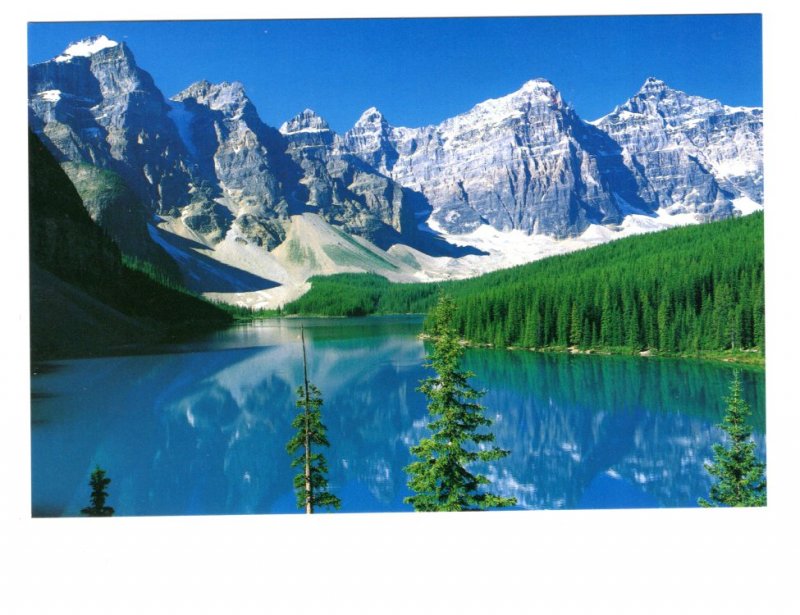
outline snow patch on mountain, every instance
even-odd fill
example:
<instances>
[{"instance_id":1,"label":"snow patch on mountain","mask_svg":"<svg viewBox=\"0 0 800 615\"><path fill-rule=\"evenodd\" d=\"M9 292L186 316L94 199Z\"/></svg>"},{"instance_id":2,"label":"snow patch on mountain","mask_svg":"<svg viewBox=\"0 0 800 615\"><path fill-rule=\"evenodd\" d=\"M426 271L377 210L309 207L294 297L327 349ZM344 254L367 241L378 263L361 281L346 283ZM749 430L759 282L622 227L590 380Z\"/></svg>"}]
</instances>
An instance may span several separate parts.
<instances>
[{"instance_id":1,"label":"snow patch on mountain","mask_svg":"<svg viewBox=\"0 0 800 615\"><path fill-rule=\"evenodd\" d=\"M329 126L325 120L310 109L306 109L290 121L285 122L280 126L279 130L282 134L313 133L330 132L331 130Z\"/></svg>"},{"instance_id":2,"label":"snow patch on mountain","mask_svg":"<svg viewBox=\"0 0 800 615\"><path fill-rule=\"evenodd\" d=\"M37 96L48 102L57 102L61 99L62 95L62 91L55 89L47 90L37 93Z\"/></svg>"},{"instance_id":3,"label":"snow patch on mountain","mask_svg":"<svg viewBox=\"0 0 800 615\"><path fill-rule=\"evenodd\" d=\"M79 41L71 44L65 49L63 53L55 58L55 62L68 62L77 57L88 57L104 49L117 46L119 43L108 38L104 34Z\"/></svg>"},{"instance_id":4,"label":"snow patch on mountain","mask_svg":"<svg viewBox=\"0 0 800 615\"><path fill-rule=\"evenodd\" d=\"M458 258L441 257L435 258L424 255L414 255L424 269L416 275L422 281L466 278L527 263L549 257L576 251L634 235L660 231L675 227L703 223L704 216L691 212L682 211L680 207L659 210L654 214L645 213L628 206L627 214L621 223L615 226L592 224L579 236L561 239L545 235L530 235L518 229L503 232L485 224L471 232L462 234L448 234L434 222L429 224L432 231L441 233L448 242L461 246L471 246L485 252L485 256L470 255ZM745 197L734 201L735 208L743 214L761 210L762 206Z\"/></svg>"},{"instance_id":5,"label":"snow patch on mountain","mask_svg":"<svg viewBox=\"0 0 800 615\"><path fill-rule=\"evenodd\" d=\"M764 208L763 204L758 203L745 196L739 198L733 199L734 208L743 215L747 215L758 211L762 211Z\"/></svg>"}]
</instances>

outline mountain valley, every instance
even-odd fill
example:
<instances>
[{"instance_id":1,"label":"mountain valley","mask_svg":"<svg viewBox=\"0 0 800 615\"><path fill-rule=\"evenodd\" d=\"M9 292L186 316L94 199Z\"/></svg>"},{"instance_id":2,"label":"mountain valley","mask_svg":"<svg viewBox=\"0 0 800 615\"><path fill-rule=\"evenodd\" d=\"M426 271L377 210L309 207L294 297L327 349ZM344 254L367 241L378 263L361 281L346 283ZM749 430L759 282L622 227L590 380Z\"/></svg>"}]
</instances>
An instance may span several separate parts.
<instances>
[{"instance_id":1,"label":"mountain valley","mask_svg":"<svg viewBox=\"0 0 800 615\"><path fill-rule=\"evenodd\" d=\"M264 123L241 83L199 81L166 99L147 72L138 67L129 46L100 36L73 44L53 60L29 66L29 120L32 129L59 162L77 188L92 219L110 235L124 253L180 277L185 287L210 299L256 308L277 308L305 293L311 276L350 272L373 272L400 283L464 278L603 243L625 236L749 213L763 208L762 109L733 107L673 89L650 77L638 92L605 116L589 123L580 118L550 81L535 78L507 96L486 101L437 125L415 128L393 126L376 107L366 110L353 128L341 135L308 108L275 129Z\"/></svg>"}]
</instances>

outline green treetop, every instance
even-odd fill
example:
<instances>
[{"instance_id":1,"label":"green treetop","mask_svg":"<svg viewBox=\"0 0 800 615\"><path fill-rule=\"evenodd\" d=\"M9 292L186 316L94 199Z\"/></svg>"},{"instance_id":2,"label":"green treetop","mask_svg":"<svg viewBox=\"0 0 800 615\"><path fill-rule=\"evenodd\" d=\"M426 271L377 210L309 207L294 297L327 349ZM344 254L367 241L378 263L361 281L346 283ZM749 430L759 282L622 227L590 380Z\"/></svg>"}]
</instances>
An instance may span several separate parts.
<instances>
[{"instance_id":1,"label":"green treetop","mask_svg":"<svg viewBox=\"0 0 800 615\"><path fill-rule=\"evenodd\" d=\"M84 508L80 511L82 515L94 517L108 517L114 514L114 508L104 505L108 494L105 490L112 480L105 476L105 472L97 465L90 478L89 484L92 490L91 495L91 506Z\"/></svg>"},{"instance_id":2,"label":"green treetop","mask_svg":"<svg viewBox=\"0 0 800 615\"><path fill-rule=\"evenodd\" d=\"M472 388L468 381L474 374L460 370L460 361L464 352L454 326L455 303L448 296L441 296L432 313L433 352L428 356L426 366L434 370L436 375L423 380L418 390L427 396L429 413L433 419L427 426L433 434L409 450L418 459L405 468L410 478L408 485L415 494L404 499L418 511L442 511L473 510L516 505L515 498L501 497L478 489L490 482L486 476L469 472L466 466L476 461L490 462L508 456L508 451L486 446L494 440L494 434L486 432L479 432L479 428L491 426L492 421L484 416L484 408L476 402L484 393Z\"/></svg>"},{"instance_id":3,"label":"green treetop","mask_svg":"<svg viewBox=\"0 0 800 615\"><path fill-rule=\"evenodd\" d=\"M717 481L710 489L710 501L699 499L699 505L706 507L725 506L729 507L766 506L766 493L765 464L758 460L755 453L755 443L750 439L751 433L745 421L751 410L741 396L741 379L738 370L731 385L730 395L726 398L727 406L726 414L720 427L727 435L730 441L729 447L717 443L713 446L715 458L713 464L706 466L708 471Z\"/></svg>"}]
</instances>

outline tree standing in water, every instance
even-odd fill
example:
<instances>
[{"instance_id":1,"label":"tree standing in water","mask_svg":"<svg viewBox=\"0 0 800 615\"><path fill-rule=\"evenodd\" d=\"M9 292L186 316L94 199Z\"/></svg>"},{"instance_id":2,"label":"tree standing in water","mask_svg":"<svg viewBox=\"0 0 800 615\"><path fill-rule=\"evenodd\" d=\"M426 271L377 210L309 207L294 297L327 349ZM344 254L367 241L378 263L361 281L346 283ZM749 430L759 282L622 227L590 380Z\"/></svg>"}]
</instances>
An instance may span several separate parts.
<instances>
[{"instance_id":1,"label":"tree standing in water","mask_svg":"<svg viewBox=\"0 0 800 615\"><path fill-rule=\"evenodd\" d=\"M94 517L108 517L114 514L114 508L104 505L108 494L105 490L112 480L105 476L105 472L97 465L90 478L89 484L92 490L91 495L91 506L84 508L80 511L82 515Z\"/></svg>"},{"instance_id":2,"label":"tree standing in water","mask_svg":"<svg viewBox=\"0 0 800 615\"><path fill-rule=\"evenodd\" d=\"M489 427L493 422L484 415L484 408L476 402L484 393L472 388L468 381L474 374L460 370L460 362L464 351L453 324L455 304L449 296L441 296L432 313L433 352L428 356L426 366L434 370L436 375L422 380L419 389L428 399L428 410L433 420L427 426L433 434L409 450L418 459L405 468L410 478L408 485L415 495L405 498L405 502L413 505L416 511L446 511L473 510L511 506L516 504L516 498L502 497L478 489L490 482L486 476L469 472L466 466L476 461L490 462L508 456L509 451L484 446L494 441L493 433L478 433L480 427Z\"/></svg>"},{"instance_id":3,"label":"tree standing in water","mask_svg":"<svg viewBox=\"0 0 800 615\"><path fill-rule=\"evenodd\" d=\"M734 375L729 395L726 399L727 405L726 414L720 427L727 435L730 440L730 445L715 444L713 448L715 458L713 464L706 466L708 472L718 480L710 489L710 501L700 498L698 502L702 507L750 507L766 505L766 491L765 464L757 459L755 452L755 444L752 440L750 430L745 421L751 410L741 396L741 376L737 370Z\"/></svg>"},{"instance_id":4,"label":"tree standing in water","mask_svg":"<svg viewBox=\"0 0 800 615\"><path fill-rule=\"evenodd\" d=\"M329 492L326 475L328 471L327 462L324 456L314 450L315 447L330 446L326 434L327 429L322 422L320 409L323 402L319 389L308 381L307 364L304 335L304 330L301 326L301 339L303 355L303 384L296 389L298 397L296 405L301 410L293 420L292 427L298 431L288 443L286 449L291 456L301 452L292 462L292 467L302 467L302 471L295 476L294 483L298 508L305 509L306 514L312 514L317 507L332 507L339 510L341 504L340 499Z\"/></svg>"}]
</instances>

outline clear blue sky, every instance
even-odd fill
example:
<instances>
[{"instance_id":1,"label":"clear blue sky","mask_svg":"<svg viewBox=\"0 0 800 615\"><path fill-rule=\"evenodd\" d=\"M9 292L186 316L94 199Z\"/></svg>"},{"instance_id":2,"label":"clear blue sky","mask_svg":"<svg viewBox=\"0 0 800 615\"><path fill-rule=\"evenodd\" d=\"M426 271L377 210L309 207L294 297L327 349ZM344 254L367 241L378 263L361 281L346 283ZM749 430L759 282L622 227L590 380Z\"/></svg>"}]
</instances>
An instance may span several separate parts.
<instances>
[{"instance_id":1,"label":"clear blue sky","mask_svg":"<svg viewBox=\"0 0 800 615\"><path fill-rule=\"evenodd\" d=\"M338 132L345 132L369 106L377 106L394 126L429 125L465 111L485 99L511 93L532 77L549 78L585 120L592 120L608 112L634 94L649 75L661 78L673 87L734 105L762 105L761 19L759 15L694 15L672 16L311 20L31 23L28 29L28 63L40 62L56 56L71 42L100 33L129 45L140 67L149 72L167 98L196 80L241 81L264 121L276 127L305 108L315 109Z\"/></svg>"}]
</instances>

